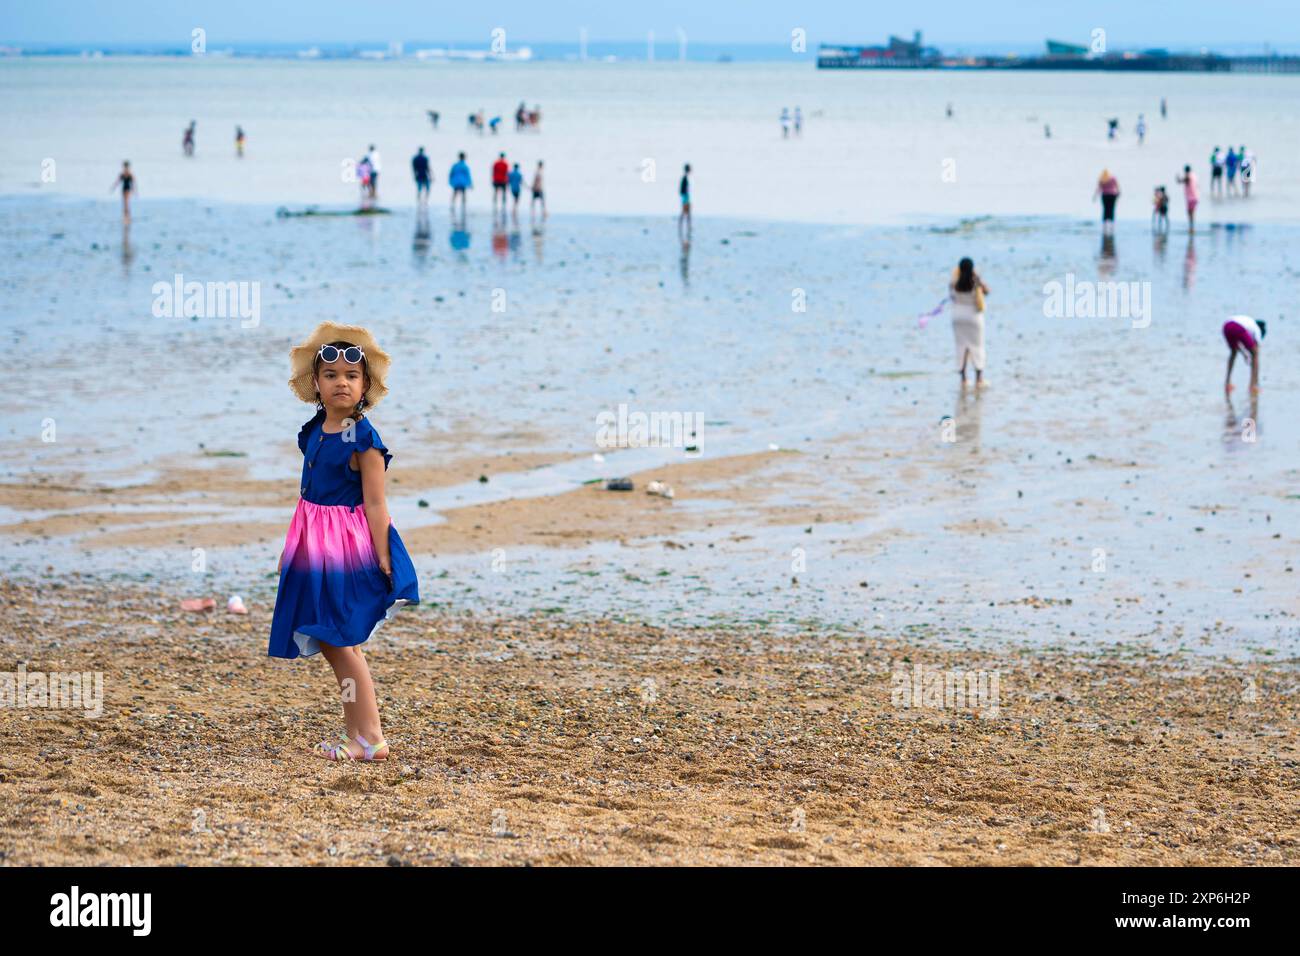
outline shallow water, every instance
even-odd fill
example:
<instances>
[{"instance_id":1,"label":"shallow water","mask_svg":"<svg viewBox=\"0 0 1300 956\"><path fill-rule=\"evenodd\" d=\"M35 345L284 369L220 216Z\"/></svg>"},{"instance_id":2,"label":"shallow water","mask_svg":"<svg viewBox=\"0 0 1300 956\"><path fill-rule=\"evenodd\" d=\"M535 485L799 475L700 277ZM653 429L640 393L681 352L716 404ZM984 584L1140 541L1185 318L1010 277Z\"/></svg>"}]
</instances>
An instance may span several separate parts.
<instances>
[{"instance_id":1,"label":"shallow water","mask_svg":"<svg viewBox=\"0 0 1300 956\"><path fill-rule=\"evenodd\" d=\"M588 478L684 458L682 448L611 452L596 466L596 416L626 401L633 410L701 413L705 457L783 448L790 485L765 488L764 508L798 508L809 517L778 528L726 520L668 546L600 544L581 550L510 549L503 571L493 571L493 555L416 556L426 599L470 607L642 615L663 622L816 620L846 627L945 627L972 640L1121 643L1232 653L1294 654L1298 635L1295 579L1298 352L1285 279L1297 275L1298 227L1277 224L1228 229L1211 207L1201 234L1155 241L1145 228L1123 224L1109 245L1090 220L998 219L908 227L853 227L700 220L687 251L666 219L554 216L539 233L472 215L462 231L436 206L425 227L411 211L378 219L277 220L269 207L176 201L142 205L125 247L111 203L4 199L0 249L7 343L21 350L16 406L5 422L5 483L78 471L118 485L146 479L161 458L231 464L201 451L241 451L252 476L296 482L301 461L293 438L312 410L288 394L287 349L323 317L368 324L395 359L388 396L373 417L395 455L393 469L429 459L429 443L490 454L503 448L564 452L564 464L447 489L389 491L399 529L436 520L437 507L561 492ZM989 391L960 397L946 314L921 331L916 316L940 300L953 262L970 253L989 285ZM189 553L91 552L0 538L0 556L15 576L67 570L154 575L182 586L189 574ZM252 328L233 318L154 318L152 283L185 280L260 282L261 312ZM1043 286L1075 279L1149 282L1150 318L1047 318ZM1223 400L1223 318L1240 310L1269 320L1261 397L1251 410L1241 367L1233 403ZM212 587L257 594L282 542L209 552ZM867 516L853 521L816 520L848 494ZM682 493L673 508L717 508ZM1255 441L1242 441L1245 417L1256 422ZM944 416L955 418L954 442L944 441ZM274 509L250 509L243 517L275 519ZM52 419L58 440L40 440Z\"/></svg>"},{"instance_id":2,"label":"shallow water","mask_svg":"<svg viewBox=\"0 0 1300 956\"><path fill-rule=\"evenodd\" d=\"M492 64L111 57L0 59L0 124L15 133L0 140L0 191L104 197L124 160L131 159L144 200L194 197L271 204L351 204L358 191L342 174L373 143L382 154L381 197L388 205L414 205L409 158L423 145L432 159L435 200L445 200L447 172L458 151L466 150L478 186L469 199L480 210L489 206L488 168L502 149L530 176L537 160L545 160L552 211L600 214L675 215L681 165L692 163L696 215L842 223L895 222L919 216L1038 215L1087 216L1094 214L1093 187L1103 166L1114 170L1123 188L1119 216L1145 220L1155 185L1166 184L1182 220L1177 174L1190 163L1207 188L1212 147L1247 144L1258 158L1255 195L1234 208L1235 220L1300 220L1300 114L1294 109L1300 76L1038 72L818 71L810 63L564 63ZM512 113L522 98L544 110L541 134L512 132ZM503 116L506 130L496 137L468 132L465 116L480 109ZM799 105L807 120L802 138L781 139L780 108ZM192 118L197 124L196 156L182 156L181 133ZM237 160L233 140L236 123L248 133L247 155ZM1139 147L1134 131L1139 112L1145 114L1150 133ZM1120 118L1121 137L1107 141L1106 120ZM443 114L438 132L425 119L430 108ZM1162 96L1170 106L1167 120L1158 115Z\"/></svg>"}]
</instances>

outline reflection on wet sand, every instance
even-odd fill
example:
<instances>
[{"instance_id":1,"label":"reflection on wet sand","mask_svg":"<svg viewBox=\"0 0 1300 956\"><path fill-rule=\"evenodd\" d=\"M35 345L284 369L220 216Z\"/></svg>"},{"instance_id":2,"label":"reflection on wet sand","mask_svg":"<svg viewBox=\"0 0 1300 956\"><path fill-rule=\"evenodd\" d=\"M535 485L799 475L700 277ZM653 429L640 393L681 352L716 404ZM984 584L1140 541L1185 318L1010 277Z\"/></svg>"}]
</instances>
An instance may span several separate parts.
<instances>
[{"instance_id":1,"label":"reflection on wet sand","mask_svg":"<svg viewBox=\"0 0 1300 956\"><path fill-rule=\"evenodd\" d=\"M680 266L683 288L689 288L689 270L690 250L691 246L689 240L683 240L681 245Z\"/></svg>"},{"instance_id":2,"label":"reflection on wet sand","mask_svg":"<svg viewBox=\"0 0 1300 956\"><path fill-rule=\"evenodd\" d=\"M122 229L121 260L123 268L123 275L127 277L130 273L130 267L135 255L134 250L130 242L130 225L129 221L124 221Z\"/></svg>"},{"instance_id":3,"label":"reflection on wet sand","mask_svg":"<svg viewBox=\"0 0 1300 956\"><path fill-rule=\"evenodd\" d=\"M1167 233L1161 232L1155 232L1153 235L1153 252L1155 261L1159 264L1163 266L1166 258L1168 239Z\"/></svg>"},{"instance_id":4,"label":"reflection on wet sand","mask_svg":"<svg viewBox=\"0 0 1300 956\"><path fill-rule=\"evenodd\" d=\"M1103 231L1098 261L1098 274L1103 277L1108 277L1114 274L1117 264L1115 234Z\"/></svg>"},{"instance_id":5,"label":"reflection on wet sand","mask_svg":"<svg viewBox=\"0 0 1300 956\"><path fill-rule=\"evenodd\" d=\"M450 248L459 254L460 261L468 261L467 253L471 244L471 235L468 229L467 218L463 213L459 218L453 216L449 238Z\"/></svg>"},{"instance_id":6,"label":"reflection on wet sand","mask_svg":"<svg viewBox=\"0 0 1300 956\"><path fill-rule=\"evenodd\" d=\"M1233 251L1240 237L1244 243L1248 224L1232 223L1226 223L1222 229L1214 229L1212 235L1216 241L1221 232L1224 236L1225 248L1229 251Z\"/></svg>"},{"instance_id":7,"label":"reflection on wet sand","mask_svg":"<svg viewBox=\"0 0 1300 956\"><path fill-rule=\"evenodd\" d=\"M432 242L432 234L427 206L422 204L417 207L414 236L412 242L412 249L415 262L419 265L426 265Z\"/></svg>"},{"instance_id":8,"label":"reflection on wet sand","mask_svg":"<svg viewBox=\"0 0 1300 956\"><path fill-rule=\"evenodd\" d=\"M1229 396L1226 400L1226 417L1223 435L1223 442L1229 452L1240 451L1256 443L1260 434L1258 411L1258 393L1252 393L1249 398L1249 414L1243 418L1238 417L1233 399Z\"/></svg>"},{"instance_id":9,"label":"reflection on wet sand","mask_svg":"<svg viewBox=\"0 0 1300 956\"><path fill-rule=\"evenodd\" d=\"M494 217L491 241L492 254L499 259L506 260L509 249L509 239L507 234L505 217Z\"/></svg>"},{"instance_id":10,"label":"reflection on wet sand","mask_svg":"<svg viewBox=\"0 0 1300 956\"><path fill-rule=\"evenodd\" d=\"M1194 236L1189 234L1184 261L1182 286L1185 291L1191 291L1195 285L1196 259Z\"/></svg>"},{"instance_id":11,"label":"reflection on wet sand","mask_svg":"<svg viewBox=\"0 0 1300 956\"><path fill-rule=\"evenodd\" d=\"M378 253L379 248L381 229L381 216L375 215L359 215L354 217L358 229L364 233L370 241L372 252Z\"/></svg>"},{"instance_id":12,"label":"reflection on wet sand","mask_svg":"<svg viewBox=\"0 0 1300 956\"><path fill-rule=\"evenodd\" d=\"M543 263L544 228L542 225L534 223L531 228L535 258L538 264Z\"/></svg>"},{"instance_id":13,"label":"reflection on wet sand","mask_svg":"<svg viewBox=\"0 0 1300 956\"><path fill-rule=\"evenodd\" d=\"M956 426L956 438L959 443L968 444L974 449L979 449L981 436L982 389L968 389L964 384L959 388L956 409L954 415Z\"/></svg>"}]
</instances>

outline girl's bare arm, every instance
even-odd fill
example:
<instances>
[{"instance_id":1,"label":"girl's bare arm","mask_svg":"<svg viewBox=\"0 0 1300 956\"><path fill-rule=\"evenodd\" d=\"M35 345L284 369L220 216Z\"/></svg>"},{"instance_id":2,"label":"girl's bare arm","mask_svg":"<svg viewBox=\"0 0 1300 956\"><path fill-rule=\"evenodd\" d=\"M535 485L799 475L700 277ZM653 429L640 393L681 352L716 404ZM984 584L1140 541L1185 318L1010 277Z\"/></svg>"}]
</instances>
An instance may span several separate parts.
<instances>
[{"instance_id":1,"label":"girl's bare arm","mask_svg":"<svg viewBox=\"0 0 1300 956\"><path fill-rule=\"evenodd\" d=\"M390 522L385 493L385 471L383 454L376 449L372 448L354 454L359 458L364 508L379 566L386 574L391 573L391 565L388 530Z\"/></svg>"}]
</instances>

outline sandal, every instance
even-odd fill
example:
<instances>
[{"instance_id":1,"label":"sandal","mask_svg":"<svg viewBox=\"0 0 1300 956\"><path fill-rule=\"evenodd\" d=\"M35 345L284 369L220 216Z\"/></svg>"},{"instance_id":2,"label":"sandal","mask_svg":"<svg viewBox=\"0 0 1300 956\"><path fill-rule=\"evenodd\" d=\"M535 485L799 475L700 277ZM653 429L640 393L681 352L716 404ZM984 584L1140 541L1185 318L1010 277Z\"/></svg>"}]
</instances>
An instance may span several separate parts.
<instances>
[{"instance_id":1,"label":"sandal","mask_svg":"<svg viewBox=\"0 0 1300 956\"><path fill-rule=\"evenodd\" d=\"M357 759L348 746L349 740L346 736L341 734L340 739L344 743L333 744L323 741L316 745L315 751L331 760L337 761Z\"/></svg>"},{"instance_id":2,"label":"sandal","mask_svg":"<svg viewBox=\"0 0 1300 956\"><path fill-rule=\"evenodd\" d=\"M383 761L388 759L389 754L385 753L383 757L375 757L376 752L381 749L387 749L388 745L386 741L381 739L378 743L373 745L369 744L363 736L357 734L354 739L363 748L364 754L361 758L350 754L354 760L375 761Z\"/></svg>"}]
</instances>

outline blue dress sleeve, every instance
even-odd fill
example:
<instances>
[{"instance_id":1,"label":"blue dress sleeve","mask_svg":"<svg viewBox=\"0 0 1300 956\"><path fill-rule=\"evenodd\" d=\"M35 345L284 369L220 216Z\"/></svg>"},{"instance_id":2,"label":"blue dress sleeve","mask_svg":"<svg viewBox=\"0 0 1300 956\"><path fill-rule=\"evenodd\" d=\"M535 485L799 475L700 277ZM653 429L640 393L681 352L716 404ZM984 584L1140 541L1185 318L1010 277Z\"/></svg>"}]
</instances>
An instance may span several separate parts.
<instances>
[{"instance_id":1,"label":"blue dress sleeve","mask_svg":"<svg viewBox=\"0 0 1300 956\"><path fill-rule=\"evenodd\" d=\"M387 470L392 457L377 431L367 418L362 418L358 423L355 434L355 443L352 450L358 453L374 448L378 450L383 454L385 471ZM359 476L359 472L352 472L352 474Z\"/></svg>"},{"instance_id":2,"label":"blue dress sleeve","mask_svg":"<svg viewBox=\"0 0 1300 956\"><path fill-rule=\"evenodd\" d=\"M307 450L307 443L313 430L318 423L323 420L325 412L318 410L317 414L310 420L301 427L298 437L298 445L301 451L305 454Z\"/></svg>"}]
</instances>

